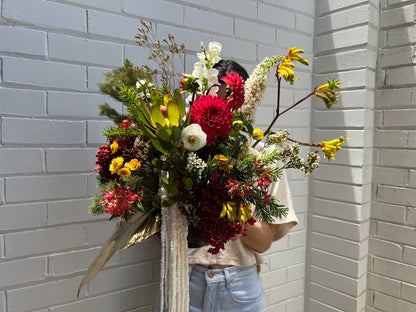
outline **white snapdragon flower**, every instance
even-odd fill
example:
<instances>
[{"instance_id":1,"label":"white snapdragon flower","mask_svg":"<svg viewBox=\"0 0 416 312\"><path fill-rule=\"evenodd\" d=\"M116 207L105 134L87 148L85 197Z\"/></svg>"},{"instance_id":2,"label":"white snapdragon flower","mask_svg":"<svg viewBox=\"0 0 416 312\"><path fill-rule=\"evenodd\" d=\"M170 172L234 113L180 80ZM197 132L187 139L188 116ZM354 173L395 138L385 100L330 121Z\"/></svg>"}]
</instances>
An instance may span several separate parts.
<instances>
[{"instance_id":1,"label":"white snapdragon flower","mask_svg":"<svg viewBox=\"0 0 416 312\"><path fill-rule=\"evenodd\" d=\"M215 91L215 95L218 90L219 81L218 80L218 70L213 68L212 68L207 71L207 81L208 83L207 90L214 86L212 89L216 89L211 91Z\"/></svg>"},{"instance_id":2,"label":"white snapdragon flower","mask_svg":"<svg viewBox=\"0 0 416 312\"><path fill-rule=\"evenodd\" d=\"M204 94L211 86L219 84L218 79L218 70L213 68L209 69L208 69L200 62L196 62L194 65L194 69L191 75L197 78L197 82L199 85L199 92L200 94Z\"/></svg>"},{"instance_id":3,"label":"white snapdragon flower","mask_svg":"<svg viewBox=\"0 0 416 312\"><path fill-rule=\"evenodd\" d=\"M222 49L222 47L221 43L217 42L210 42L209 45L209 58L212 64L214 64L218 62L221 59L220 56L219 56Z\"/></svg>"},{"instance_id":4,"label":"white snapdragon flower","mask_svg":"<svg viewBox=\"0 0 416 312\"><path fill-rule=\"evenodd\" d=\"M197 81L200 86L200 90L202 89L204 77L206 76L207 72L207 70L205 66L200 62L196 62L194 65L194 68L192 74L196 79L197 77Z\"/></svg>"},{"instance_id":5,"label":"white snapdragon flower","mask_svg":"<svg viewBox=\"0 0 416 312\"><path fill-rule=\"evenodd\" d=\"M183 145L186 150L192 151L196 151L200 149L206 145L206 140L207 136L202 130L199 124L192 124L183 129L183 130L181 134L180 141Z\"/></svg>"}]
</instances>

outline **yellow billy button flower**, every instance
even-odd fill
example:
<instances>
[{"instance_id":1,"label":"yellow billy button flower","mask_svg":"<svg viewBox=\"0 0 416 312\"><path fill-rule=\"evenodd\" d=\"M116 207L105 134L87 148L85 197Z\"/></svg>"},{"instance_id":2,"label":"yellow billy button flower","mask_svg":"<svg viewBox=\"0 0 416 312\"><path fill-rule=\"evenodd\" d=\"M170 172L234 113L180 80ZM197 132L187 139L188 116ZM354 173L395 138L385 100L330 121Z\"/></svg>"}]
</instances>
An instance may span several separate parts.
<instances>
[{"instance_id":1,"label":"yellow billy button flower","mask_svg":"<svg viewBox=\"0 0 416 312\"><path fill-rule=\"evenodd\" d=\"M117 169L117 174L121 177L127 177L131 175L131 171L128 168L124 167L122 168L118 170Z\"/></svg>"},{"instance_id":2,"label":"yellow billy button flower","mask_svg":"<svg viewBox=\"0 0 416 312\"><path fill-rule=\"evenodd\" d=\"M233 208L236 204L237 203L230 201L226 201L228 202L223 203L223 208L220 215L220 218L224 218L226 216L232 222L234 222L236 220L236 216Z\"/></svg>"},{"instance_id":3,"label":"yellow billy button flower","mask_svg":"<svg viewBox=\"0 0 416 312\"><path fill-rule=\"evenodd\" d=\"M133 159L131 160L127 163L126 163L124 167L129 169L130 171L134 171L140 168L141 167L141 163L137 159Z\"/></svg>"},{"instance_id":4,"label":"yellow billy button flower","mask_svg":"<svg viewBox=\"0 0 416 312\"><path fill-rule=\"evenodd\" d=\"M109 169L111 173L111 174L115 174L122 166L124 162L124 161L123 157L117 157L113 159L110 165Z\"/></svg>"},{"instance_id":5,"label":"yellow billy button flower","mask_svg":"<svg viewBox=\"0 0 416 312\"><path fill-rule=\"evenodd\" d=\"M220 155L215 155L214 159L215 158L218 161L219 165L219 169L222 170L228 170L232 169L233 168L232 165L228 164L230 163L230 157L224 156L226 155L218 154ZM231 165L231 168L230 167Z\"/></svg>"},{"instance_id":6,"label":"yellow billy button flower","mask_svg":"<svg viewBox=\"0 0 416 312\"><path fill-rule=\"evenodd\" d=\"M341 147L341 146L344 142L349 140L347 136L343 137L338 138L340 139L336 139L329 141L323 141L318 144L321 148L321 149L324 153L326 158L330 161L331 159L335 159L336 154L334 153L342 148Z\"/></svg>"},{"instance_id":7,"label":"yellow billy button flower","mask_svg":"<svg viewBox=\"0 0 416 312\"><path fill-rule=\"evenodd\" d=\"M264 138L264 134L263 131L257 128L255 129L254 129L252 133L252 137L256 140L262 140Z\"/></svg>"},{"instance_id":8,"label":"yellow billy button flower","mask_svg":"<svg viewBox=\"0 0 416 312\"><path fill-rule=\"evenodd\" d=\"M114 142L110 145L111 151L112 155L113 154L117 152L119 147L117 142L116 141L112 141Z\"/></svg>"}]
</instances>

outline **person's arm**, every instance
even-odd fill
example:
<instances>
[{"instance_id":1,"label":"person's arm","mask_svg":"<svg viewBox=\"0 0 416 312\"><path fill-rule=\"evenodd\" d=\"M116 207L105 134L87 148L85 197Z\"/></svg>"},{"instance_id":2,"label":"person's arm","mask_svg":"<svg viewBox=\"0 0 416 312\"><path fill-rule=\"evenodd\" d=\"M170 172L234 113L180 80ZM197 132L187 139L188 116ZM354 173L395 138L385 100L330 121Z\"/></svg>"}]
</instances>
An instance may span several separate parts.
<instances>
[{"instance_id":1,"label":"person's arm","mask_svg":"<svg viewBox=\"0 0 416 312\"><path fill-rule=\"evenodd\" d=\"M249 247L255 251L259 253L263 253L268 250L271 246L272 242L280 239L286 235L297 223L296 221L280 224L269 224L265 223L257 222L252 225L248 225L247 228L246 236L240 236L240 239Z\"/></svg>"},{"instance_id":2,"label":"person's arm","mask_svg":"<svg viewBox=\"0 0 416 312\"><path fill-rule=\"evenodd\" d=\"M274 235L271 225L266 223L256 222L252 225L247 225L247 229L246 236L241 236L239 237L244 243L246 245L255 251L259 253L263 253L269 249L273 241Z\"/></svg>"}]
</instances>

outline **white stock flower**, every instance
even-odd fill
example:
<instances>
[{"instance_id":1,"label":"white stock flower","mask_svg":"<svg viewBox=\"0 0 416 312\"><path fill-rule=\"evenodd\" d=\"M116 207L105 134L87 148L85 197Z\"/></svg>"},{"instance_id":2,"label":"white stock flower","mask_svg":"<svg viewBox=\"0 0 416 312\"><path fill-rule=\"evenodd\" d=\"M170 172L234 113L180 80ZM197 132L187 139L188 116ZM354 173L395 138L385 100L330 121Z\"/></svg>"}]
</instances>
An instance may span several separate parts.
<instances>
[{"instance_id":1,"label":"white stock flower","mask_svg":"<svg viewBox=\"0 0 416 312\"><path fill-rule=\"evenodd\" d=\"M183 145L186 150L192 151L196 151L205 146L206 144L206 140L207 136L202 130L199 124L192 124L183 129L183 130L181 134L180 141Z\"/></svg>"}]
</instances>

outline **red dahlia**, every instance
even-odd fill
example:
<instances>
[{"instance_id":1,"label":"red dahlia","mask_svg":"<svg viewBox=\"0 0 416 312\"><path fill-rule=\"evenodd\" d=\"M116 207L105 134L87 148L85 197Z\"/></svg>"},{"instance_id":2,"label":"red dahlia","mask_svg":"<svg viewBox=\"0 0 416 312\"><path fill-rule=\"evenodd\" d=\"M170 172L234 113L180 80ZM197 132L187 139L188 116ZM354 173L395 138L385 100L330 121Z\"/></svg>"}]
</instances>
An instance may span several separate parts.
<instances>
[{"instance_id":1,"label":"red dahlia","mask_svg":"<svg viewBox=\"0 0 416 312\"><path fill-rule=\"evenodd\" d=\"M228 107L226 102L218 96L203 95L194 101L191 110L191 123L196 123L200 125L202 130L207 136L207 145L211 145L215 144L215 137L225 139L232 130L231 123L234 115Z\"/></svg>"},{"instance_id":2,"label":"red dahlia","mask_svg":"<svg viewBox=\"0 0 416 312\"><path fill-rule=\"evenodd\" d=\"M243 105L244 101L244 93L245 95L244 86L244 80L237 73L233 73L233 74L227 72L226 76L221 79L226 83L228 88L230 89L232 93L226 99L228 107L233 111L237 110L238 109Z\"/></svg>"}]
</instances>

